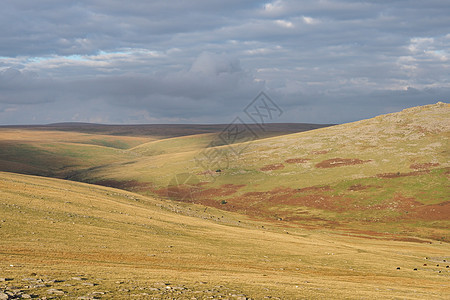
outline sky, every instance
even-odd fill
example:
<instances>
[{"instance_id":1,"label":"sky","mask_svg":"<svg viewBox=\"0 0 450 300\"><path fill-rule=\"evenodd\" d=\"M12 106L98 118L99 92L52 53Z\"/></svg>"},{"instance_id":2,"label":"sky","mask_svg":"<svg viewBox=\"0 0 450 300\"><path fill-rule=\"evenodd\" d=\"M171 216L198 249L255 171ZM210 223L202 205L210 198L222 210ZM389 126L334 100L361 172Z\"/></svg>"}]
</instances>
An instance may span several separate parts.
<instances>
[{"instance_id":1,"label":"sky","mask_svg":"<svg viewBox=\"0 0 450 300\"><path fill-rule=\"evenodd\" d=\"M450 0L393 0L389 1L325 0L276 0L272 1L230 0L149 1L95 0L64 1L58 0L2 0L0 15L0 88L0 125L29 124L44 124L60 122L87 122L111 124L173 123L228 123L239 117L245 122L250 122L243 111L263 90L281 110L270 122L329 123L342 123L368 118L414 106L450 101Z\"/></svg>"}]
</instances>

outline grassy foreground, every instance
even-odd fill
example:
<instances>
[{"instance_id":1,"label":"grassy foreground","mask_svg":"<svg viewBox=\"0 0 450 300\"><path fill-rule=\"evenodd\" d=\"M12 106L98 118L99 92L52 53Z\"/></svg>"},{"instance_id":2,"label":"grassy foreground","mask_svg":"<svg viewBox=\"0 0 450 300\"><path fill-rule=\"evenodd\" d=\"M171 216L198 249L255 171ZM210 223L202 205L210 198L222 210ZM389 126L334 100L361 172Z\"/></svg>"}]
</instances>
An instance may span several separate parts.
<instances>
[{"instance_id":1,"label":"grassy foreground","mask_svg":"<svg viewBox=\"0 0 450 300\"><path fill-rule=\"evenodd\" d=\"M450 257L448 244L444 242L423 243L362 238L338 234L326 229L308 229L280 227L273 223L258 222L238 214L197 205L163 201L116 189L54 179L0 172L0 291L37 297L58 298L64 297L85 299L104 298L186 299L202 299L212 296L217 299L236 299L273 297L282 299L315 298L369 298L445 299L450 292L448 261Z\"/></svg>"}]
</instances>

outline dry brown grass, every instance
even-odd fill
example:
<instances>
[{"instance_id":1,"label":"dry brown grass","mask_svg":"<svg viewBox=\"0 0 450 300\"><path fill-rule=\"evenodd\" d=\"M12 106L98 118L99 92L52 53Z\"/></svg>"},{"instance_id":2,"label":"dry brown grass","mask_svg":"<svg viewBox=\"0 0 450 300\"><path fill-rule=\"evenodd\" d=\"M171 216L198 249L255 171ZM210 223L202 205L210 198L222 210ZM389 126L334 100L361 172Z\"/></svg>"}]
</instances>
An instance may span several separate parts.
<instances>
[{"instance_id":1,"label":"dry brown grass","mask_svg":"<svg viewBox=\"0 0 450 300\"><path fill-rule=\"evenodd\" d=\"M175 286L183 285L200 298L223 292L241 294L257 299L267 296L277 296L284 299L311 298L445 298L449 291L449 269L443 267L422 267L424 262L442 263L443 258L449 260L448 244L442 243L425 244L421 243L378 240L339 235L326 230L313 230L279 227L273 224L252 221L243 216L194 205L183 205L170 202L164 202L119 190L57 180L5 173L0 173L0 214L2 221L0 231L0 277L14 278L0 286L15 286L34 295L46 295L49 288L60 288L70 297L86 295L95 291L103 291L106 298L147 297L143 293L168 296L152 290L162 282ZM64 282L54 282L45 287L26 288L28 277L64 280ZM82 275L99 286L85 286L71 278Z\"/></svg>"}]
</instances>

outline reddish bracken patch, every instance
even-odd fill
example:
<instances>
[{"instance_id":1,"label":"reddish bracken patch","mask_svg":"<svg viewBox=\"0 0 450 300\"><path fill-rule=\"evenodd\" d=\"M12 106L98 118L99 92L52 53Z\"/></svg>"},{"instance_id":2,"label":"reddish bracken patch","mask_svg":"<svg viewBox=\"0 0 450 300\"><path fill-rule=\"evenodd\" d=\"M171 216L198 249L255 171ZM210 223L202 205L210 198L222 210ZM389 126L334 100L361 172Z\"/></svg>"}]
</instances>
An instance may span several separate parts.
<instances>
[{"instance_id":1,"label":"reddish bracken patch","mask_svg":"<svg viewBox=\"0 0 450 300\"><path fill-rule=\"evenodd\" d=\"M284 164L280 163L276 164L272 164L263 166L260 170L263 171L269 171L283 169L285 167Z\"/></svg>"},{"instance_id":2,"label":"reddish bracken patch","mask_svg":"<svg viewBox=\"0 0 450 300\"><path fill-rule=\"evenodd\" d=\"M428 168L439 166L439 163L414 163L416 164L411 164L410 167L412 169L420 170L421 169L430 169Z\"/></svg>"},{"instance_id":3,"label":"reddish bracken patch","mask_svg":"<svg viewBox=\"0 0 450 300\"><path fill-rule=\"evenodd\" d=\"M366 185L356 184L351 186L347 189L351 191L357 191L364 190L375 186L371 185Z\"/></svg>"},{"instance_id":4,"label":"reddish bracken patch","mask_svg":"<svg viewBox=\"0 0 450 300\"><path fill-rule=\"evenodd\" d=\"M309 161L311 159L299 158L293 158L285 160L286 163L290 164L301 163L305 163Z\"/></svg>"},{"instance_id":5,"label":"reddish bracken patch","mask_svg":"<svg viewBox=\"0 0 450 300\"><path fill-rule=\"evenodd\" d=\"M450 201L446 201L441 203L429 205L425 205L419 206L415 208L410 216L412 219L435 220L448 220L450 215Z\"/></svg>"},{"instance_id":6,"label":"reddish bracken patch","mask_svg":"<svg viewBox=\"0 0 450 300\"><path fill-rule=\"evenodd\" d=\"M245 185L224 184L218 188L212 188L201 190L195 193L195 196L202 199L209 198L215 199L214 198L214 197L218 197L229 196L235 193L241 188L245 186Z\"/></svg>"},{"instance_id":7,"label":"reddish bracken patch","mask_svg":"<svg viewBox=\"0 0 450 300\"><path fill-rule=\"evenodd\" d=\"M332 158L334 159L329 159L316 164L316 168L330 168L344 166L360 164L362 164L370 161L371 160L367 160L365 161L360 159L352 158Z\"/></svg>"},{"instance_id":8,"label":"reddish bracken patch","mask_svg":"<svg viewBox=\"0 0 450 300\"><path fill-rule=\"evenodd\" d=\"M213 175L217 174L217 172L210 170L206 170L198 173L195 174L198 175Z\"/></svg>"},{"instance_id":9,"label":"reddish bracken patch","mask_svg":"<svg viewBox=\"0 0 450 300\"><path fill-rule=\"evenodd\" d=\"M201 191L201 187L197 185L196 185L180 184L182 185L177 185L166 187L168 188L158 190L156 193L164 197L182 202L193 202L197 193Z\"/></svg>"},{"instance_id":10,"label":"reddish bracken patch","mask_svg":"<svg viewBox=\"0 0 450 300\"><path fill-rule=\"evenodd\" d=\"M423 206L423 204L417 201L415 198L411 197L406 197L399 193L396 193L392 199L387 199L381 203L374 205L370 206L371 211L372 210L383 210L392 211L407 212L405 211L411 212L418 208L419 207Z\"/></svg>"},{"instance_id":11,"label":"reddish bracken patch","mask_svg":"<svg viewBox=\"0 0 450 300\"><path fill-rule=\"evenodd\" d=\"M326 186L314 186L303 188L298 189L299 192L311 192L326 191L330 191L333 189L328 185L324 185Z\"/></svg>"},{"instance_id":12,"label":"reddish bracken patch","mask_svg":"<svg viewBox=\"0 0 450 300\"><path fill-rule=\"evenodd\" d=\"M326 154L330 151L326 150L319 150L317 151L311 151L310 154L315 155Z\"/></svg>"},{"instance_id":13,"label":"reddish bracken patch","mask_svg":"<svg viewBox=\"0 0 450 300\"><path fill-rule=\"evenodd\" d=\"M349 200L343 197L323 194L319 193L309 194L300 196L296 196L289 198L283 199L282 197L279 202L282 204L297 207L301 206L314 208L331 211L340 212L352 210L345 207ZM345 203L345 205L341 204Z\"/></svg>"},{"instance_id":14,"label":"reddish bracken patch","mask_svg":"<svg viewBox=\"0 0 450 300\"><path fill-rule=\"evenodd\" d=\"M206 205L215 206L213 205L216 201L214 199L218 197L230 196L237 192L241 188L246 185L242 185L226 184L221 186L217 188L201 188L205 183L199 183L197 184L185 184L175 185L164 188L154 191L157 194L164 197L168 197L171 199L183 202L190 202L201 203Z\"/></svg>"}]
</instances>

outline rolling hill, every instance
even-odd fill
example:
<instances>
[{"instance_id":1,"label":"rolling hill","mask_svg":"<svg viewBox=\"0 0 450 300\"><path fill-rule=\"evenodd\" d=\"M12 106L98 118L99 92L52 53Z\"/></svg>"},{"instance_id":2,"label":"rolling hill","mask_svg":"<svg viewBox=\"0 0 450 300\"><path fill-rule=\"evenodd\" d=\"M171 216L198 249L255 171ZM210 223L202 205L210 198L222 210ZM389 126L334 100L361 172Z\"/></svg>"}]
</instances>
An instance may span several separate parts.
<instances>
[{"instance_id":1,"label":"rolling hill","mask_svg":"<svg viewBox=\"0 0 450 300\"><path fill-rule=\"evenodd\" d=\"M294 298L375 298L444 299L449 290L448 280L449 274L445 261L449 259L447 243L418 243L414 241L392 241L344 236L325 229L280 228L269 223L257 222L245 216L202 206L155 199L117 189L42 177L0 172L0 297L32 297L93 299L97 298L180 299L205 299L209 297L235 299Z\"/></svg>"},{"instance_id":2,"label":"rolling hill","mask_svg":"<svg viewBox=\"0 0 450 300\"><path fill-rule=\"evenodd\" d=\"M186 134L183 129L178 136L161 138L163 133L153 132L154 136L128 136L116 135L118 129L111 135L75 131L74 125L53 130L14 128L0 129L0 170L68 179L119 188L149 196L195 203L238 212L264 220L307 227L328 227L360 234L385 233L389 236L404 235L448 241L448 232L450 209L448 182L449 168L449 104L438 103L361 121L303 132L282 134L278 130L290 131L284 126L274 124L268 135L279 134L271 137L263 136L244 142L246 138L231 141L223 138L224 132ZM87 127L100 131L96 126ZM211 126L216 130L223 127Z\"/></svg>"},{"instance_id":3,"label":"rolling hill","mask_svg":"<svg viewBox=\"0 0 450 300\"><path fill-rule=\"evenodd\" d=\"M115 298L133 294L137 297L174 298L204 298L210 295L220 295L224 298L264 297L297 298L355 298L443 298L449 292L448 245L450 234L449 168L450 104L437 103L347 124L328 126L305 124L270 124L265 132L253 125L233 131L224 125L140 125L126 126L83 124L58 124L43 126L9 126L0 128L0 290L35 295Z\"/></svg>"}]
</instances>

